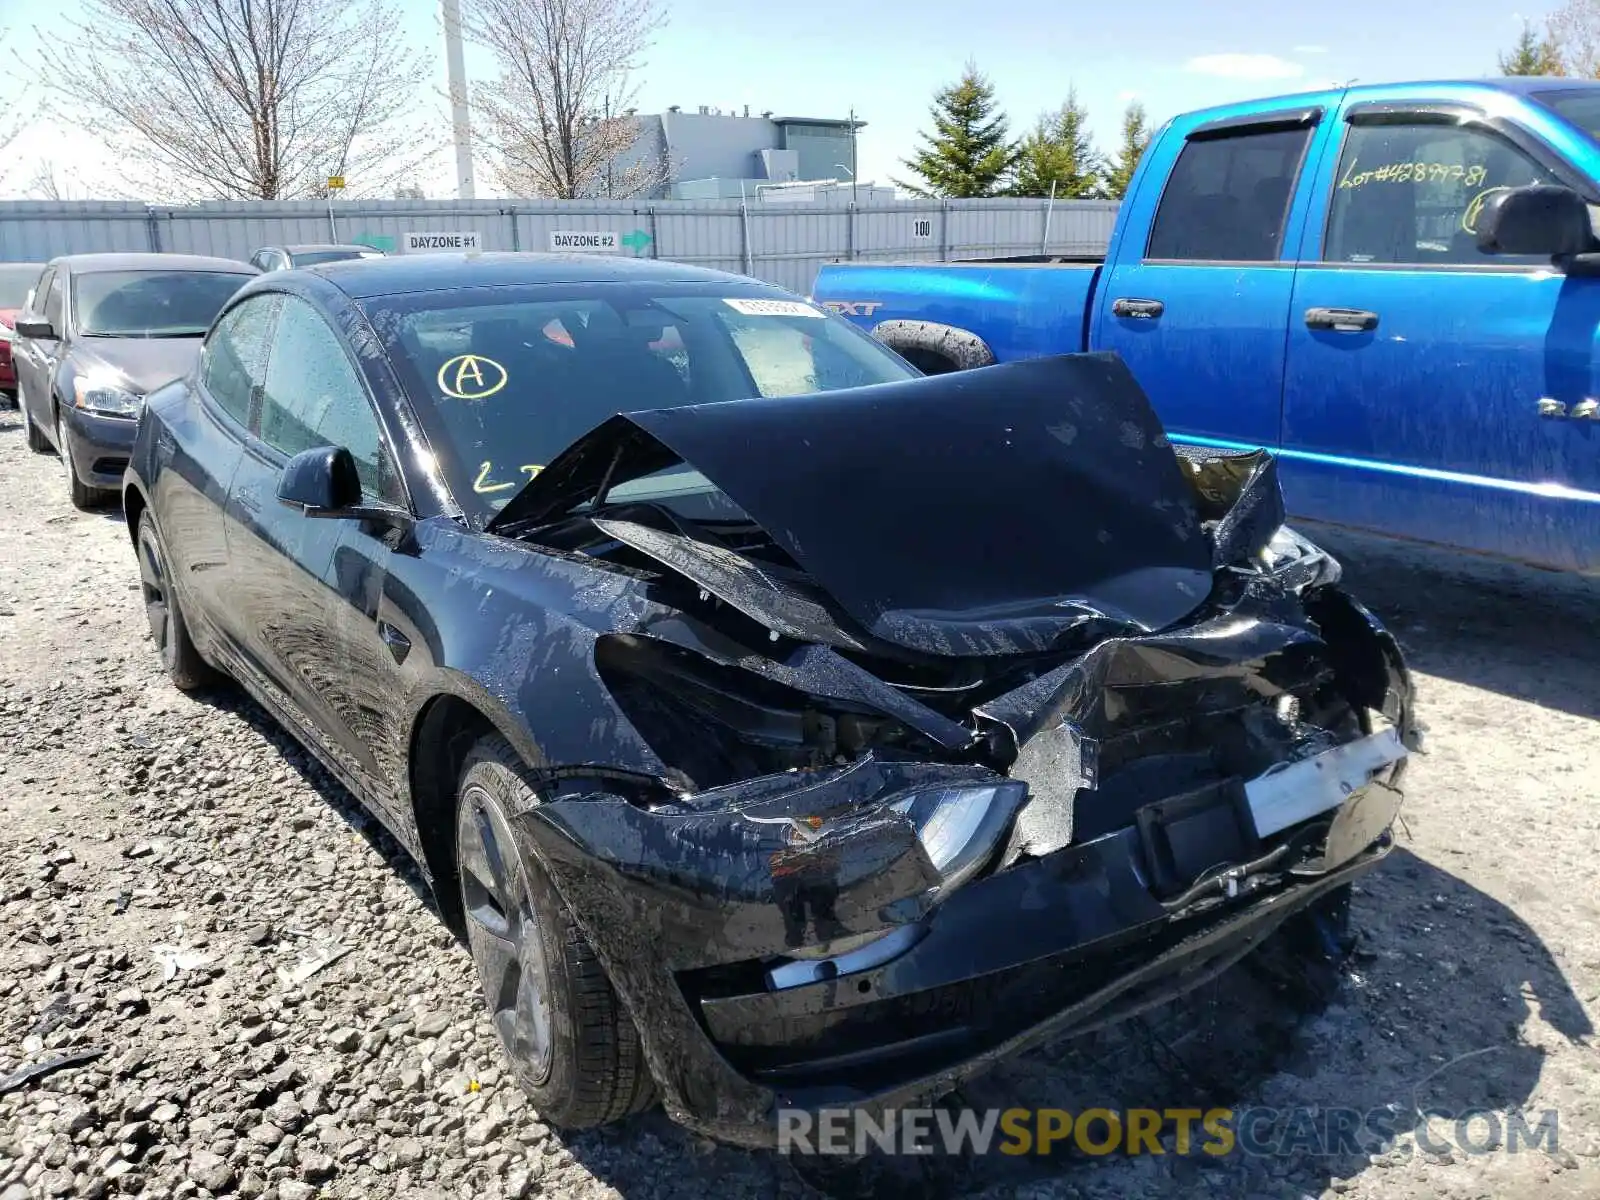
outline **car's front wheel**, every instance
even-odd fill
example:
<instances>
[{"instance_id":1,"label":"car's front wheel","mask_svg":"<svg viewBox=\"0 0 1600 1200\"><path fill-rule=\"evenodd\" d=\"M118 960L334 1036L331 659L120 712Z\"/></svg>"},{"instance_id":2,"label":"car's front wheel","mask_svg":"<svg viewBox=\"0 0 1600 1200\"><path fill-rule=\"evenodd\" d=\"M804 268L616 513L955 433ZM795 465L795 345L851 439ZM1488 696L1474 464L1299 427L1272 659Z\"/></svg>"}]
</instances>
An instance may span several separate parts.
<instances>
[{"instance_id":1,"label":"car's front wheel","mask_svg":"<svg viewBox=\"0 0 1600 1200\"><path fill-rule=\"evenodd\" d=\"M190 637L186 620L168 568L168 559L153 516L147 509L141 514L138 526L136 547L142 596L151 635L166 671L175 686L182 690L193 690L214 681L215 674L201 656Z\"/></svg>"},{"instance_id":2,"label":"car's front wheel","mask_svg":"<svg viewBox=\"0 0 1600 1200\"><path fill-rule=\"evenodd\" d=\"M115 492L85 484L79 475L66 425L58 414L55 427L58 451L65 473L69 491L69 497L73 505L80 510L90 510L105 506L117 497Z\"/></svg>"},{"instance_id":3,"label":"car's front wheel","mask_svg":"<svg viewBox=\"0 0 1600 1200\"><path fill-rule=\"evenodd\" d=\"M515 1075L543 1119L568 1130L602 1125L646 1108L653 1098L653 1086L631 1018L622 1007L604 969L526 841L514 829L509 814L537 805L539 799L515 750L498 734L481 739L468 755L459 786L456 825L456 862L470 948L485 995L490 1018Z\"/></svg>"}]
</instances>

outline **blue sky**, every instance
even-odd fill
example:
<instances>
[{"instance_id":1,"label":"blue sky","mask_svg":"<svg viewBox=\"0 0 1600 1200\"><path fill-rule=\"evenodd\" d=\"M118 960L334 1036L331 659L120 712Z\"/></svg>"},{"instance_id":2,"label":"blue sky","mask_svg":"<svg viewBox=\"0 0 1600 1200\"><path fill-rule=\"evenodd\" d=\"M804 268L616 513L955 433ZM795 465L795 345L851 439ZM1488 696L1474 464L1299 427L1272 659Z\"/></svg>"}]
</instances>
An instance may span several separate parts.
<instances>
[{"instance_id":1,"label":"blue sky","mask_svg":"<svg viewBox=\"0 0 1600 1200\"><path fill-rule=\"evenodd\" d=\"M866 123L858 146L861 178L885 182L913 146L935 88L956 78L969 57L996 83L999 100L1019 130L1076 86L1101 146L1114 147L1121 110L1137 94L1157 122L1189 108L1349 80L1376 81L1494 73L1497 54L1515 41L1524 13L1539 19L1546 10L1489 0L1458 0L1447 9L1415 0L1332 9L1282 0L1230 0L1224 5L1175 0L1089 5L1031 0L923 0L875 5L858 0L818 0L782 7L745 0L670 0L669 18L638 77L638 104L645 112L678 105L843 117L852 106ZM79 161L79 175L90 179L106 157L88 138L52 124L39 124L15 145L0 194L16 192L30 174L28 164L42 156ZM0 25L11 29L4 48L27 63L36 22L74 0L0 0ZM403 36L435 60L442 91L443 69L436 0L403 0ZM451 176L443 160L436 178L422 180L428 195L441 195ZM15 96L15 77L0 86L0 102ZM480 55L468 54L469 76L486 67ZM420 106L442 117L436 97Z\"/></svg>"}]
</instances>

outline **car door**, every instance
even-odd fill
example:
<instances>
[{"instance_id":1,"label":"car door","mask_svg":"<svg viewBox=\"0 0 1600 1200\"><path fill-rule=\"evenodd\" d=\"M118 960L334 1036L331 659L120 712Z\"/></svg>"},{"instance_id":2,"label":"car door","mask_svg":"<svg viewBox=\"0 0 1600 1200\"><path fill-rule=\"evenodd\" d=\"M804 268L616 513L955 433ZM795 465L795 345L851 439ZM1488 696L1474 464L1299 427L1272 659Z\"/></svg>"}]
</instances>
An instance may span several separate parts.
<instances>
[{"instance_id":1,"label":"car door","mask_svg":"<svg viewBox=\"0 0 1600 1200\"><path fill-rule=\"evenodd\" d=\"M237 658L245 628L228 605L225 584L228 562L224 515L232 482L248 436L253 402L264 383L269 352L282 297L272 293L255 293L224 311L203 343L195 370L189 403L161 410L167 441L157 449L163 460L152 501L167 549L170 570L179 578L190 606L194 637L230 662Z\"/></svg>"},{"instance_id":2,"label":"car door","mask_svg":"<svg viewBox=\"0 0 1600 1200\"><path fill-rule=\"evenodd\" d=\"M28 373L26 386L29 420L54 443L56 437L53 389L58 364L65 351L65 304L64 299L66 268L58 267L52 273L47 285L42 285L35 297L38 318L50 323L53 337L28 339Z\"/></svg>"},{"instance_id":3,"label":"car door","mask_svg":"<svg viewBox=\"0 0 1600 1200\"><path fill-rule=\"evenodd\" d=\"M1600 421L1564 420L1541 412L1569 413L1600 391L1596 333L1600 325L1600 279L1553 270L1550 258L1485 255L1476 248L1475 221L1485 198L1501 188L1560 182L1590 193L1595 189L1530 132L1461 104L1381 104L1353 103L1340 114L1337 150L1324 155L1293 298L1285 392L1282 476L1290 512L1568 569L1600 570Z\"/></svg>"},{"instance_id":4,"label":"car door","mask_svg":"<svg viewBox=\"0 0 1600 1200\"><path fill-rule=\"evenodd\" d=\"M1140 189L1122 223L1125 233L1105 271L1090 346L1119 353L1127 362L1173 437L1228 440L1256 446L1275 446L1280 426L1285 331L1294 276L1293 254L1302 204L1295 203L1323 109L1316 106L1203 122L1180 137L1163 137L1155 150L1166 159L1145 167L1147 178L1167 180L1157 195L1147 184ZM1130 245L1133 231L1149 229L1148 239Z\"/></svg>"},{"instance_id":5,"label":"car door","mask_svg":"<svg viewBox=\"0 0 1600 1200\"><path fill-rule=\"evenodd\" d=\"M38 377L42 360L35 339L23 337L19 334L13 338L13 360L19 387L19 400L30 400L39 389ZM55 267L47 267L28 297L27 303L18 317L18 321L42 319L43 302L55 275ZM30 421L37 422L36 408L29 402L28 415Z\"/></svg>"},{"instance_id":6,"label":"car door","mask_svg":"<svg viewBox=\"0 0 1600 1200\"><path fill-rule=\"evenodd\" d=\"M384 531L360 520L312 517L277 500L281 470L295 453L323 445L345 445L355 456L364 491L379 502L403 509L403 491L360 370L327 320L308 300L285 294L252 426L253 436L245 443L227 504L228 603L243 628L250 667L259 683L370 796L387 804L387 784L362 730L371 690L370 672L346 653L351 630L369 626L381 585Z\"/></svg>"}]
</instances>

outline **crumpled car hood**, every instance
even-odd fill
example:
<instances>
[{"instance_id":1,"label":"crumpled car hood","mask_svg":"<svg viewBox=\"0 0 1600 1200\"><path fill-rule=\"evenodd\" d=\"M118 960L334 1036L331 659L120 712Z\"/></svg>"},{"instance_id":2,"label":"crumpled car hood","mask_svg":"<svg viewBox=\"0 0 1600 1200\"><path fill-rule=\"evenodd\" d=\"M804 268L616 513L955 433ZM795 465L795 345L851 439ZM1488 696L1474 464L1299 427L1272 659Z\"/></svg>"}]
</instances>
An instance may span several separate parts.
<instances>
[{"instance_id":1,"label":"crumpled car hood","mask_svg":"<svg viewBox=\"0 0 1600 1200\"><path fill-rule=\"evenodd\" d=\"M1114 355L1071 355L874 386L815 394L643 411L611 418L573 445L510 501L489 529L528 528L561 516L621 483L681 462L697 470L752 519L861 627L880 640L925 653L970 653L973 629L995 635L996 644L1044 646L1088 620L1107 620L1141 633L1166 627L1194 611L1212 589L1213 549L1191 488L1154 412L1126 366Z\"/></svg>"}]
</instances>

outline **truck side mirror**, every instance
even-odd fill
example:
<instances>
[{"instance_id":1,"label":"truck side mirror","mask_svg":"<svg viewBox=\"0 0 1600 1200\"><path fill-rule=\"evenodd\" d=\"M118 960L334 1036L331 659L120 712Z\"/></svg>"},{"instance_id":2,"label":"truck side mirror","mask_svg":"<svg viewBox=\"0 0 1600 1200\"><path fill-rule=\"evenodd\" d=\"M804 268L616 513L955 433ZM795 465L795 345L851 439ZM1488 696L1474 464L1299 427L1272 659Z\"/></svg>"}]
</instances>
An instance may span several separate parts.
<instances>
[{"instance_id":1,"label":"truck side mirror","mask_svg":"<svg viewBox=\"0 0 1600 1200\"><path fill-rule=\"evenodd\" d=\"M1558 257L1585 254L1597 248L1588 203L1578 193L1567 187L1552 185L1532 185L1495 191L1484 200L1476 225L1478 250L1488 254L1529 255Z\"/></svg>"}]
</instances>

